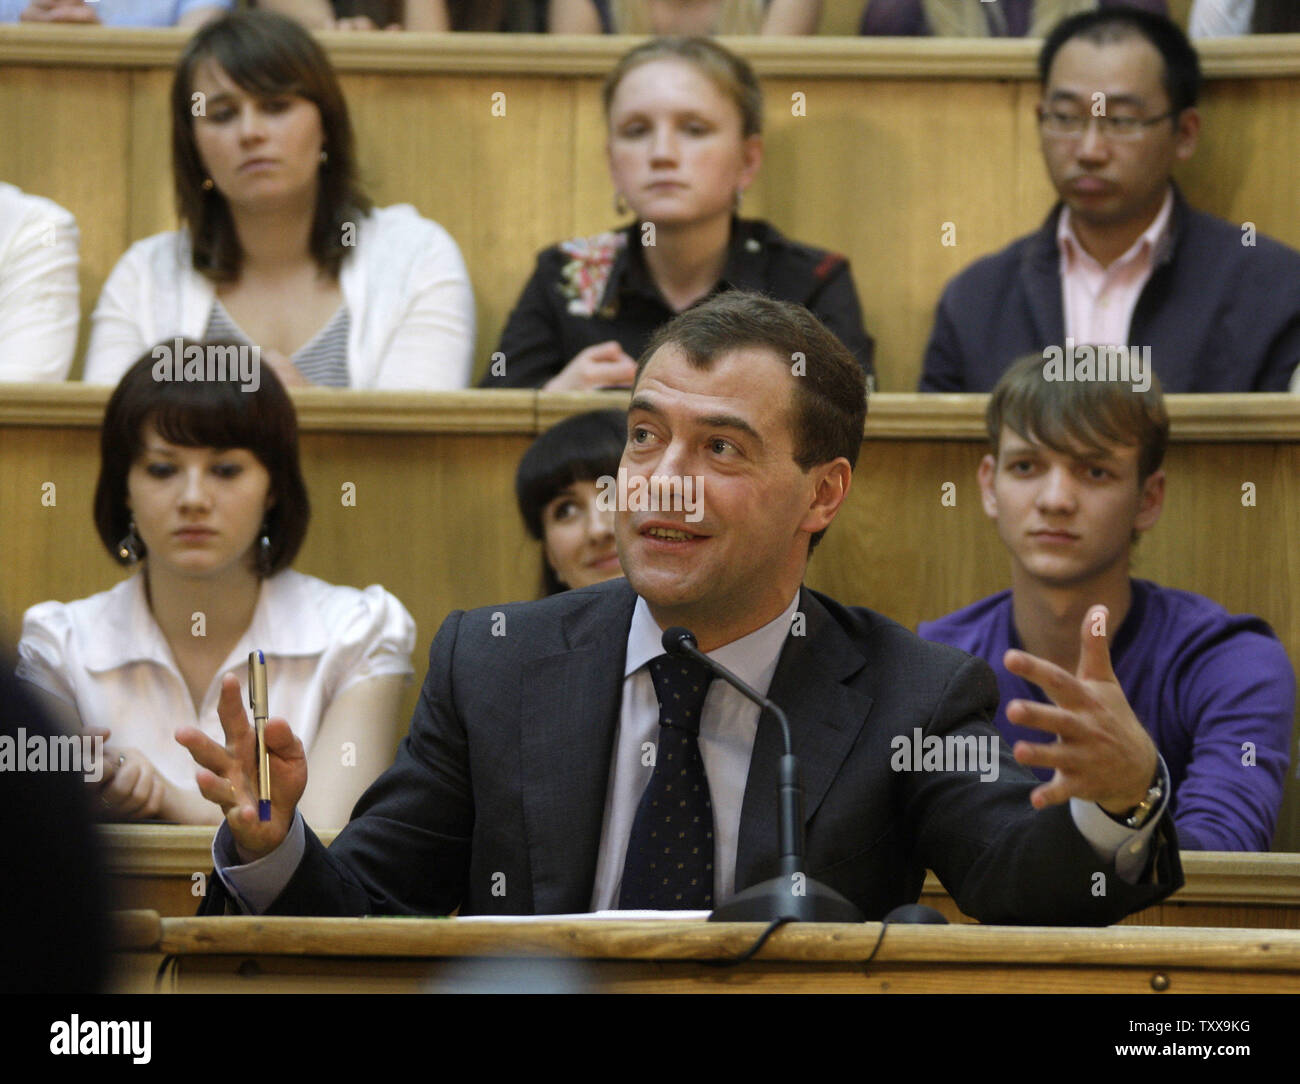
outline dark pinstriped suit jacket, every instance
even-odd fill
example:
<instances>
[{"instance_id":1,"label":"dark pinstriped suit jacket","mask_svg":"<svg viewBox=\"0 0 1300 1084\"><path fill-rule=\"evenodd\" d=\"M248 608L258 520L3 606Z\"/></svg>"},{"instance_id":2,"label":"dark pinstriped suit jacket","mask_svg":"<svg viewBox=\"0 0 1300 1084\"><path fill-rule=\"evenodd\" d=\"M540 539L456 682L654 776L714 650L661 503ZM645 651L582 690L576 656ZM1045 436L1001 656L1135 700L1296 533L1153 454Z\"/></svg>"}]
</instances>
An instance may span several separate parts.
<instances>
[{"instance_id":1,"label":"dark pinstriped suit jacket","mask_svg":"<svg viewBox=\"0 0 1300 1084\"><path fill-rule=\"evenodd\" d=\"M545 913L581 912L590 906L622 689L622 666L635 595L623 579L533 602L451 614L431 646L429 668L410 730L393 765L360 799L350 823L327 850L309 830L306 855L271 913L340 914ZM997 686L985 662L923 639L867 609L849 608L804 588L799 607L806 616L806 635L788 637L769 694L788 711L804 779L809 873L847 895L871 919L918 897L926 868L934 869L966 914L993 923L1106 924L1166 896L1183 883L1176 842L1166 820L1157 830L1149 876L1136 886L1126 885L1077 832L1066 805L1035 813L1027 799L1036 780L1002 748L998 780L982 781L978 772L895 772L890 765L894 735L965 733L990 736ZM778 724L760 721L743 801L736 868L737 891L770 875L776 837L776 773L781 744ZM1105 874L1105 895L1095 894L1096 872Z\"/></svg>"}]
</instances>

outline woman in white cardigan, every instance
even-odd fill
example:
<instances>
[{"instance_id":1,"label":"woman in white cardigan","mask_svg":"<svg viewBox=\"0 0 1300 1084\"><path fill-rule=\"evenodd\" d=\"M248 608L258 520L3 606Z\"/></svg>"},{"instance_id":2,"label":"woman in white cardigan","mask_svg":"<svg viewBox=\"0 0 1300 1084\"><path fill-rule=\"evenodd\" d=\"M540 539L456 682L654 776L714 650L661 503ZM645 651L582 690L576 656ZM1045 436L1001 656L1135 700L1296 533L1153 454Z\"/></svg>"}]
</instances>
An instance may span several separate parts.
<instances>
[{"instance_id":1,"label":"woman in white cardigan","mask_svg":"<svg viewBox=\"0 0 1300 1084\"><path fill-rule=\"evenodd\" d=\"M132 245L111 273L96 307L84 375L86 382L114 383L145 350L176 337L218 339L255 344L285 384L440 390L465 387L473 367L474 305L468 275L457 244L445 230L406 205L372 209L357 180L353 134L341 89L325 55L310 34L291 20L268 12L246 12L219 19L196 33L180 58L172 85L173 171L181 230L151 237Z\"/></svg>"}]
</instances>

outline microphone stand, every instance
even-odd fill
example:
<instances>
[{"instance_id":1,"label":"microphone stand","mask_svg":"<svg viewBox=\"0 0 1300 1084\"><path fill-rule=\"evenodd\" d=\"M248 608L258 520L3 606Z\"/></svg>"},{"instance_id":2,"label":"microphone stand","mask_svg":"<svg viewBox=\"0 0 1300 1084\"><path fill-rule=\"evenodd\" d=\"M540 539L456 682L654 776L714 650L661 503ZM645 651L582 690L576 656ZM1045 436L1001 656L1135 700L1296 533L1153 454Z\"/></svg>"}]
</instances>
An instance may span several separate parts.
<instances>
[{"instance_id":1,"label":"microphone stand","mask_svg":"<svg viewBox=\"0 0 1300 1084\"><path fill-rule=\"evenodd\" d=\"M778 785L780 857L778 875L742 891L713 911L708 921L740 922L786 920L860 923L866 920L853 903L830 887L808 877L805 869L804 846L803 794L797 759L794 755L788 719L781 708L699 650L695 636L683 627L671 627L662 637L663 648L671 655L689 657L702 664L761 708L773 714L782 728L785 752L780 760Z\"/></svg>"}]
</instances>

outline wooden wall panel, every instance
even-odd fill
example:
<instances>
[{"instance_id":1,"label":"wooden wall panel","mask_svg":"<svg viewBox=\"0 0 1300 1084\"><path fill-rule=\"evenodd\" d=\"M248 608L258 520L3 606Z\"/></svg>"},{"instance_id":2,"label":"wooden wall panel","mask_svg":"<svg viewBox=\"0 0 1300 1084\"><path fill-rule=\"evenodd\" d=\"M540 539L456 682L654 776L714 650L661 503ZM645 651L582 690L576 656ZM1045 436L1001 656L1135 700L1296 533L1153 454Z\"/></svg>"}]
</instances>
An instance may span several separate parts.
<instances>
[{"instance_id":1,"label":"wooden wall panel","mask_svg":"<svg viewBox=\"0 0 1300 1084\"><path fill-rule=\"evenodd\" d=\"M785 42L731 38L754 62L764 80L768 119L766 163L742 213L769 218L790 236L844 252L852 262L868 328L877 337L881 389L911 391L938 297L945 281L972 261L1036 227L1052 203L1031 111L1037 96L1033 42L988 43L814 38ZM587 39L326 35L354 115L365 178L378 203L408 202L449 229L466 255L478 303L478 366L482 372L539 249L560 239L615 227L599 96L600 78L626 44L622 39ZM85 33L0 27L0 106L8 126L0 148L0 177L60 202L77 215L83 234L83 313L91 312L104 279L127 243L173 225L167 95L171 62L184 36L103 31L96 51L74 49ZM1300 247L1300 196L1295 164L1300 158L1300 42L1275 38L1216 42L1202 48L1207 73L1203 146L1178 176L1196 205ZM791 115L791 93L806 94L807 116ZM945 221L956 227L956 246L940 243ZM504 93L505 116L493 116L493 93Z\"/></svg>"}]
</instances>

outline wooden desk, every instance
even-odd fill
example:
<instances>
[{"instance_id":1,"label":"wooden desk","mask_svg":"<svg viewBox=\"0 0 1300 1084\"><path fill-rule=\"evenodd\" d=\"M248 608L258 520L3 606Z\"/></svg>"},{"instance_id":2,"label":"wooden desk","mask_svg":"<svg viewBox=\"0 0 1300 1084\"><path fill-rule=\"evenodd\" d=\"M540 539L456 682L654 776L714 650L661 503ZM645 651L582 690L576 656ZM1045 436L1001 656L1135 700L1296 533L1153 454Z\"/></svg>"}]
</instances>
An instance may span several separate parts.
<instances>
[{"instance_id":1,"label":"wooden desk","mask_svg":"<svg viewBox=\"0 0 1300 1084\"><path fill-rule=\"evenodd\" d=\"M1116 927L1102 929L971 926L891 926L882 940L880 923L789 925L776 931L753 961L728 968L708 963L744 953L761 933L762 924L711 924L700 921L553 920L532 922L482 922L452 919L161 918L153 912L131 912L119 918L117 951L124 961L168 956L156 989L162 992L347 992L454 991L489 988L604 992L841 992L1300 993L1300 932Z\"/></svg>"},{"instance_id":2,"label":"wooden desk","mask_svg":"<svg viewBox=\"0 0 1300 1084\"><path fill-rule=\"evenodd\" d=\"M1300 930L1300 855L1191 852L1182 855L1187 884L1172 899L1129 917L1124 924L1136 926L1227 927ZM189 917L197 910L201 881L211 871L211 828L141 825L114 825L100 828L117 908L152 910L163 916ZM973 921L962 914L932 873L927 877L920 901L941 911L953 922L969 923ZM337 832L319 831L322 841L329 845Z\"/></svg>"}]
</instances>

